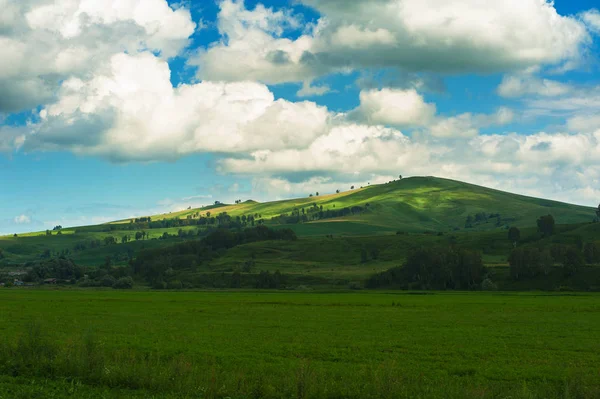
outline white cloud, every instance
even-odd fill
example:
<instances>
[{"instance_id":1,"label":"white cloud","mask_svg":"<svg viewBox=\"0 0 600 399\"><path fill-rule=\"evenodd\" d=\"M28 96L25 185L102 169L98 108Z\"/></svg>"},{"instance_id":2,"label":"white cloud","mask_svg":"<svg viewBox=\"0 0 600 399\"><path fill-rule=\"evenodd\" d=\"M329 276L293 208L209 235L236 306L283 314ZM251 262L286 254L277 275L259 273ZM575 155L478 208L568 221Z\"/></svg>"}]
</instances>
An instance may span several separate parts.
<instances>
[{"instance_id":1,"label":"white cloud","mask_svg":"<svg viewBox=\"0 0 600 399\"><path fill-rule=\"evenodd\" d=\"M541 97L525 98L524 103L524 114L531 117L548 116L558 118L562 123L566 120L568 125L571 130L578 131L580 127L582 130L589 131L594 128L593 124L594 118L600 111L600 101L599 86L584 86L575 88L567 94L555 97ZM583 126L584 120L587 127Z\"/></svg>"},{"instance_id":2,"label":"white cloud","mask_svg":"<svg viewBox=\"0 0 600 399\"><path fill-rule=\"evenodd\" d=\"M520 97L528 95L535 95L545 97L553 97L567 94L575 89L567 84L558 81L547 79L542 79L530 74L523 74L521 75L513 75L505 76L498 88L498 94L504 97L511 98Z\"/></svg>"},{"instance_id":3,"label":"white cloud","mask_svg":"<svg viewBox=\"0 0 600 399\"><path fill-rule=\"evenodd\" d=\"M224 40L199 53L191 63L199 66L198 75L201 79L234 81L248 79L258 80L266 83L301 82L324 74L366 68L388 67L414 71L430 71L447 73L488 72L522 69L539 65L553 65L572 69L579 61L583 50L591 41L584 23L577 18L558 15L552 3L542 0L513 0L490 2L475 0L450 1L444 0L393 0L359 1L304 0L302 2L317 9L323 18L300 37L292 39L281 37L282 30L273 29L273 21L281 23L295 19L289 13L258 7L253 10L246 10L243 0L222 0L218 23Z\"/></svg>"},{"instance_id":4,"label":"white cloud","mask_svg":"<svg viewBox=\"0 0 600 399\"><path fill-rule=\"evenodd\" d=\"M512 110L501 106L494 114L479 114L465 113L449 117L437 117L431 125L426 128L430 135L441 138L469 138L479 135L479 129L494 126L502 126L512 122L515 116Z\"/></svg>"},{"instance_id":5,"label":"white cloud","mask_svg":"<svg viewBox=\"0 0 600 399\"><path fill-rule=\"evenodd\" d=\"M554 198L581 204L591 204L598 201L593 195L600 182L600 131L573 135L564 133L551 134L543 133L527 136L514 134L504 135L479 135L456 146L451 142L423 137L409 138L392 129L351 125L334 128L329 135L318 139L308 148L303 150L269 151L257 152L247 159L224 159L220 164L223 172L263 176L257 179L262 182L259 189L268 189L274 195L278 192L282 195L293 193L330 190L337 186L343 186L347 182L357 185L366 185L367 180L387 181L399 173L406 175L432 175L456 179L532 195ZM294 183L285 176L294 176L299 173L313 177Z\"/></svg>"},{"instance_id":6,"label":"white cloud","mask_svg":"<svg viewBox=\"0 0 600 399\"><path fill-rule=\"evenodd\" d=\"M301 65L301 60L306 51L312 46L312 37L309 33L294 40L280 37L285 31L299 28L299 21L288 11L275 11L260 4L252 11L246 9L243 0L222 0L220 4L220 11L218 17L218 27L223 39L220 43L216 43L207 49L200 49L197 55L189 60L189 64L199 66L198 74L201 79L217 81L237 81L250 80L271 83L282 83L290 80L289 76L296 77L291 80L299 82L313 79L315 75L310 67Z\"/></svg>"},{"instance_id":7,"label":"white cloud","mask_svg":"<svg viewBox=\"0 0 600 399\"><path fill-rule=\"evenodd\" d=\"M440 119L429 127L428 131L433 136L442 138L463 137L471 137L476 136L480 133L478 127L474 126L472 113L467 113L456 116Z\"/></svg>"},{"instance_id":8,"label":"white cloud","mask_svg":"<svg viewBox=\"0 0 600 399\"><path fill-rule=\"evenodd\" d=\"M600 109L598 113L590 115L579 115L572 117L567 120L567 125L569 130L577 132L592 132L600 129Z\"/></svg>"},{"instance_id":9,"label":"white cloud","mask_svg":"<svg viewBox=\"0 0 600 399\"><path fill-rule=\"evenodd\" d=\"M297 93L297 97L303 97L322 96L330 92L331 92L331 88L327 85L313 86L312 83L307 81L308 82L304 82L301 88Z\"/></svg>"},{"instance_id":10,"label":"white cloud","mask_svg":"<svg viewBox=\"0 0 600 399\"><path fill-rule=\"evenodd\" d=\"M20 1L0 0L2 15L0 22L0 100L0 112L12 112L34 107L52 100L61 81L74 77L87 78L91 71L107 64L114 54L126 52L133 54L140 51L151 51L160 53L164 57L171 57L178 54L188 43L188 37L194 32L195 26L187 9L172 9L165 0L59 0L51 2L43 0L28 0Z\"/></svg>"},{"instance_id":11,"label":"white cloud","mask_svg":"<svg viewBox=\"0 0 600 399\"><path fill-rule=\"evenodd\" d=\"M380 90L369 90L360 92L360 105L355 112L359 118L371 124L377 124L397 126L401 127L414 126L422 126L428 124L433 118L436 112L436 107L434 104L426 103L421 95L414 89L403 90L385 89Z\"/></svg>"},{"instance_id":12,"label":"white cloud","mask_svg":"<svg viewBox=\"0 0 600 399\"><path fill-rule=\"evenodd\" d=\"M427 103L422 96L414 89L390 89L386 88L379 90L365 90L360 93L360 105L348 114L349 119L370 125L382 125L386 126L419 128L432 136L444 138L466 138L478 135L481 128L492 126L500 126L510 123L514 118L514 111L501 106L493 115L465 113L454 116L447 117L436 115L436 104Z\"/></svg>"},{"instance_id":13,"label":"white cloud","mask_svg":"<svg viewBox=\"0 0 600 399\"><path fill-rule=\"evenodd\" d=\"M14 223L17 224L30 224L31 222L31 218L28 216L24 214L22 214L14 218Z\"/></svg>"},{"instance_id":14,"label":"white cloud","mask_svg":"<svg viewBox=\"0 0 600 399\"><path fill-rule=\"evenodd\" d=\"M589 28L591 30L595 32L596 33L600 33L600 11L597 9L591 9L581 14L581 17L586 24Z\"/></svg>"},{"instance_id":15,"label":"white cloud","mask_svg":"<svg viewBox=\"0 0 600 399\"><path fill-rule=\"evenodd\" d=\"M305 147L325 131L330 114L325 108L309 102L294 103L276 99L266 86L253 82L225 83L204 82L175 88L171 85L169 68L166 62L148 53L133 55L119 54L112 57L109 71L100 70L97 75L88 80L73 78L64 82L58 95L59 100L43 109L40 114L41 122L30 127L31 131L22 147L26 150L68 149L76 153L100 155L115 161L139 160L144 161L175 159L187 154L202 152L244 152L266 148L275 149Z\"/></svg>"}]
</instances>

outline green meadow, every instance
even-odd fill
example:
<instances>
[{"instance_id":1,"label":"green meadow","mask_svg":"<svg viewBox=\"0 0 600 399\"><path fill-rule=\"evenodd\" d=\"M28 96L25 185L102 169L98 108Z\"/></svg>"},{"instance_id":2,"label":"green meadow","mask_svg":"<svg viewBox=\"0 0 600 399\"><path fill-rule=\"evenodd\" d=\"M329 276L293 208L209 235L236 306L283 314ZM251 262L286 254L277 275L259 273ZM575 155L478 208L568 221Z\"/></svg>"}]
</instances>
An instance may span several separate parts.
<instances>
[{"instance_id":1,"label":"green meadow","mask_svg":"<svg viewBox=\"0 0 600 399\"><path fill-rule=\"evenodd\" d=\"M600 397L600 346L597 339L600 333L600 296L593 294L430 293L426 295L392 292L369 293L203 292L124 292L89 290L0 290L0 398L54 397L101 398L111 397L178 398L595 398Z\"/></svg>"}]
</instances>

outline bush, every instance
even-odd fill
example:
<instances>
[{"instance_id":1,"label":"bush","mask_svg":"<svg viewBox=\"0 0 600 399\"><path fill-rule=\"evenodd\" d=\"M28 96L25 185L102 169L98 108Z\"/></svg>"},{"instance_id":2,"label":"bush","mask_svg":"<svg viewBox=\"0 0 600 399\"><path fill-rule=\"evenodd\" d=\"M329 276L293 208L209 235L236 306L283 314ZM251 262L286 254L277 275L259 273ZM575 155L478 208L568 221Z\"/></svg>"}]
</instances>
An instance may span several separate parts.
<instances>
[{"instance_id":1,"label":"bush","mask_svg":"<svg viewBox=\"0 0 600 399\"><path fill-rule=\"evenodd\" d=\"M133 288L134 282L132 278L128 276L126 277L122 277L117 280L113 285L112 287L115 289L129 289Z\"/></svg>"},{"instance_id":2,"label":"bush","mask_svg":"<svg viewBox=\"0 0 600 399\"><path fill-rule=\"evenodd\" d=\"M491 279L487 278L482 282L481 287L483 291L495 291L499 288L497 286Z\"/></svg>"},{"instance_id":3,"label":"bush","mask_svg":"<svg viewBox=\"0 0 600 399\"><path fill-rule=\"evenodd\" d=\"M104 275L100 280L100 285L104 287L112 287L116 284L117 280L111 275Z\"/></svg>"},{"instance_id":4,"label":"bush","mask_svg":"<svg viewBox=\"0 0 600 399\"><path fill-rule=\"evenodd\" d=\"M600 263L600 243L596 242L592 243L589 243L585 244L584 251L584 255L586 263L591 264Z\"/></svg>"},{"instance_id":5,"label":"bush","mask_svg":"<svg viewBox=\"0 0 600 399\"><path fill-rule=\"evenodd\" d=\"M563 269L566 276L572 276L576 274L578 270L584 266L584 262L583 255L575 248L569 248L565 255L565 259L563 265Z\"/></svg>"}]
</instances>

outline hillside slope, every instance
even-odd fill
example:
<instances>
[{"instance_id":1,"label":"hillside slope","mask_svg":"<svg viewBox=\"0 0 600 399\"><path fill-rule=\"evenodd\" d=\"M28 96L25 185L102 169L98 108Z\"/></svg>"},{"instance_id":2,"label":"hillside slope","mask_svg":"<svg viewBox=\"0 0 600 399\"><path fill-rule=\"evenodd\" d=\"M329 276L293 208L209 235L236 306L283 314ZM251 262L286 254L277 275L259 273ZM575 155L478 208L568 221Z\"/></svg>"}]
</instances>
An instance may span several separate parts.
<instances>
[{"instance_id":1,"label":"hillside slope","mask_svg":"<svg viewBox=\"0 0 600 399\"><path fill-rule=\"evenodd\" d=\"M214 209L205 208L185 211L174 214L155 216L153 220L165 218L179 217L183 218L198 213L204 216L208 210L214 215L225 211L232 216L253 215L257 214L268 223L271 218L284 214L290 214L295 210L307 210L316 205L326 210L337 210L356 206L368 208L365 212L348 216L311 221L295 228L300 235L347 233L371 234L378 231L385 232L401 230L406 231L424 231L428 230L443 231L463 229L469 224L473 230L486 230L513 225L521 227L535 226L537 218L542 215L551 214L555 217L557 223L563 224L587 222L592 220L595 214L592 208L519 195L452 180L430 177L414 177L380 185L375 185L336 194L263 203L250 201L237 205L224 206ZM477 221L477 214L487 214L488 221L484 219ZM468 216L472 216L472 222L468 224ZM489 214L500 215L490 218Z\"/></svg>"},{"instance_id":2,"label":"hillside slope","mask_svg":"<svg viewBox=\"0 0 600 399\"><path fill-rule=\"evenodd\" d=\"M20 264L63 253L84 265L100 265L109 257L114 264L124 264L141 249L163 247L179 241L195 239L206 232L206 225L198 225L198 217L215 216L226 211L232 218L251 216L274 228L291 227L299 237L324 236L371 236L393 234L399 231L412 233L425 232L455 232L468 234L481 231L496 232L504 238L506 226L535 227L537 218L542 215L553 214L557 224L565 225L590 222L595 216L594 209L552 201L522 196L451 180L429 177L415 177L380 185L375 185L336 194L263 203L248 201L234 205L221 205L153 216L152 220L192 218L185 225L151 229L147 223L132 223L129 219L102 225L67 228L49 235L44 232L0 237L0 265ZM317 217L322 208L324 213L355 207L358 211L342 217ZM294 211L311 216L301 223L279 216L284 214L291 215ZM586 232L581 235L597 237L597 232ZM146 235L140 240L134 237L142 231Z\"/></svg>"}]
</instances>

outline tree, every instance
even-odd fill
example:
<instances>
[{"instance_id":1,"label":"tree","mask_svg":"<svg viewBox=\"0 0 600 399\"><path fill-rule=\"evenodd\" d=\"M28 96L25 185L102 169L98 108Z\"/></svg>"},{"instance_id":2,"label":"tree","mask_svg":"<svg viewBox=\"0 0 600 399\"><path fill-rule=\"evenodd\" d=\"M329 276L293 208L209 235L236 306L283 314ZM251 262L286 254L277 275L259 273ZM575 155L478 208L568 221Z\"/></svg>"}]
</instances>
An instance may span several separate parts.
<instances>
[{"instance_id":1,"label":"tree","mask_svg":"<svg viewBox=\"0 0 600 399\"><path fill-rule=\"evenodd\" d=\"M368 260L368 253L366 249L367 248L362 248L361 251L361 263L366 263Z\"/></svg>"},{"instance_id":2,"label":"tree","mask_svg":"<svg viewBox=\"0 0 600 399\"><path fill-rule=\"evenodd\" d=\"M578 270L584 266L584 260L582 255L580 251L573 247L569 247L565 255L565 259L563 265L564 272L567 276L571 276L577 273Z\"/></svg>"},{"instance_id":3,"label":"tree","mask_svg":"<svg viewBox=\"0 0 600 399\"><path fill-rule=\"evenodd\" d=\"M597 218L600 222L600 204L599 204L597 209L596 212Z\"/></svg>"},{"instance_id":4,"label":"tree","mask_svg":"<svg viewBox=\"0 0 600 399\"><path fill-rule=\"evenodd\" d=\"M117 289L129 289L133 288L134 282L131 276L126 276L118 279L112 286L112 288Z\"/></svg>"},{"instance_id":5,"label":"tree","mask_svg":"<svg viewBox=\"0 0 600 399\"><path fill-rule=\"evenodd\" d=\"M545 237L551 236L554 232L555 226L555 221L552 215L547 215L539 218L537 221L538 232L539 232Z\"/></svg>"},{"instance_id":6,"label":"tree","mask_svg":"<svg viewBox=\"0 0 600 399\"><path fill-rule=\"evenodd\" d=\"M520 239L520 230L516 227L511 227L508 232L508 240L512 242L514 247L516 247L517 244Z\"/></svg>"},{"instance_id":7,"label":"tree","mask_svg":"<svg viewBox=\"0 0 600 399\"><path fill-rule=\"evenodd\" d=\"M239 271L235 271L231 276L231 280L230 287L233 288L241 288L241 274Z\"/></svg>"},{"instance_id":8,"label":"tree","mask_svg":"<svg viewBox=\"0 0 600 399\"><path fill-rule=\"evenodd\" d=\"M337 191L336 189L336 193L339 194L340 192L339 188Z\"/></svg>"},{"instance_id":9,"label":"tree","mask_svg":"<svg viewBox=\"0 0 600 399\"><path fill-rule=\"evenodd\" d=\"M138 242L141 238L142 239L143 236L141 231L137 231L135 235L135 238Z\"/></svg>"},{"instance_id":10,"label":"tree","mask_svg":"<svg viewBox=\"0 0 600 399\"><path fill-rule=\"evenodd\" d=\"M53 233L49 230L46 230L45 234L47 235L45 236L51 236L52 234Z\"/></svg>"},{"instance_id":11,"label":"tree","mask_svg":"<svg viewBox=\"0 0 600 399\"><path fill-rule=\"evenodd\" d=\"M355 186L351 186L351 190L354 190L355 188ZM600 206L599 207L600 209Z\"/></svg>"},{"instance_id":12,"label":"tree","mask_svg":"<svg viewBox=\"0 0 600 399\"><path fill-rule=\"evenodd\" d=\"M403 178L403 176L401 175L399 175L399 179L402 180Z\"/></svg>"},{"instance_id":13,"label":"tree","mask_svg":"<svg viewBox=\"0 0 600 399\"><path fill-rule=\"evenodd\" d=\"M465 224L465 228L472 228L473 226L473 217L470 215L469 215L466 220Z\"/></svg>"},{"instance_id":14,"label":"tree","mask_svg":"<svg viewBox=\"0 0 600 399\"><path fill-rule=\"evenodd\" d=\"M375 260L377 260L379 257L380 252L379 248L375 247L372 247L370 251L371 258Z\"/></svg>"},{"instance_id":15,"label":"tree","mask_svg":"<svg viewBox=\"0 0 600 399\"><path fill-rule=\"evenodd\" d=\"M316 196L319 196L319 192L316 192Z\"/></svg>"},{"instance_id":16,"label":"tree","mask_svg":"<svg viewBox=\"0 0 600 399\"><path fill-rule=\"evenodd\" d=\"M513 250L509 258L510 272L513 279L518 280L525 278L532 278L542 274L547 275L550 271L553 264L553 260L549 251L536 248L518 248Z\"/></svg>"},{"instance_id":17,"label":"tree","mask_svg":"<svg viewBox=\"0 0 600 399\"><path fill-rule=\"evenodd\" d=\"M103 276L100 281L100 285L104 287L114 287L112 286L116 283L116 279L111 275L107 274L108 275Z\"/></svg>"},{"instance_id":18,"label":"tree","mask_svg":"<svg viewBox=\"0 0 600 399\"><path fill-rule=\"evenodd\" d=\"M586 263L591 264L600 263L600 243L595 242L597 243L586 243L584 249L584 256ZM1 257L1 252L0 254L0 259Z\"/></svg>"},{"instance_id":19,"label":"tree","mask_svg":"<svg viewBox=\"0 0 600 399\"><path fill-rule=\"evenodd\" d=\"M313 196L312 192L309 196L309 197L313 197Z\"/></svg>"},{"instance_id":20,"label":"tree","mask_svg":"<svg viewBox=\"0 0 600 399\"><path fill-rule=\"evenodd\" d=\"M211 214L211 212L209 211L206 212L206 217L209 218L210 218Z\"/></svg>"}]
</instances>

